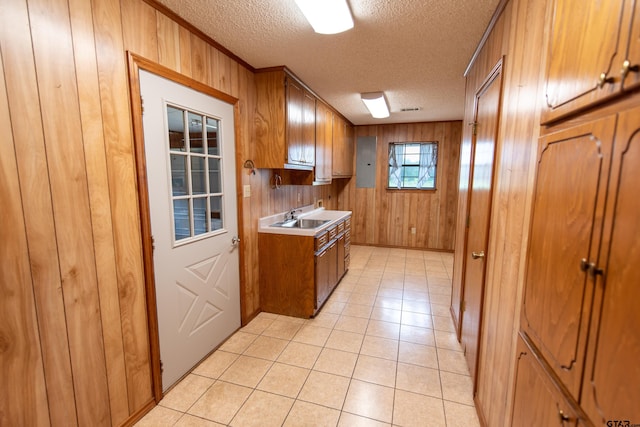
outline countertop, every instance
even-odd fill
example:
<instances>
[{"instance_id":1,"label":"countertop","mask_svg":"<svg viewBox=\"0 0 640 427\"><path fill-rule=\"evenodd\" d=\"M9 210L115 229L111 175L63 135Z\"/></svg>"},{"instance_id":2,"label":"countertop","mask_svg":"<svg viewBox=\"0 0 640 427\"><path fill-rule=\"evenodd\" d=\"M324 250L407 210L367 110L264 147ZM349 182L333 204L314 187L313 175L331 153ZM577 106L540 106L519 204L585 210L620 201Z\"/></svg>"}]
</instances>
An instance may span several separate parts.
<instances>
[{"instance_id":1,"label":"countertop","mask_svg":"<svg viewBox=\"0 0 640 427\"><path fill-rule=\"evenodd\" d=\"M325 230L332 227L340 221L345 219L351 215L352 211L327 210L323 208L314 209L312 205L301 208L297 208L296 218L301 219L311 219L328 220L330 221L319 227L311 229L290 228L282 227L270 227L270 225L283 220L285 212L265 217L259 219L259 224L258 233L282 234L302 236L314 236L320 234Z\"/></svg>"}]
</instances>

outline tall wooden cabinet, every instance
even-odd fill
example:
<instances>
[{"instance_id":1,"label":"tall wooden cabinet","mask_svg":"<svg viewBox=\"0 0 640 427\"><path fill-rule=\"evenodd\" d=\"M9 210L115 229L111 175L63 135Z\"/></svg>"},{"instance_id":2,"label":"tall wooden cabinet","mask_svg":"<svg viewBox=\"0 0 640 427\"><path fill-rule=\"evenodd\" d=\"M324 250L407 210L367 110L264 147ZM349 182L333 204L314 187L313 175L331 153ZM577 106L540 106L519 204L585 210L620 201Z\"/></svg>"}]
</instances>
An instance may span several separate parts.
<instances>
[{"instance_id":1,"label":"tall wooden cabinet","mask_svg":"<svg viewBox=\"0 0 640 427\"><path fill-rule=\"evenodd\" d=\"M314 181L324 183L331 182L332 178L332 155L333 119L334 115L332 110L322 101L318 100L316 104L316 131L315 174Z\"/></svg>"},{"instance_id":2,"label":"tall wooden cabinet","mask_svg":"<svg viewBox=\"0 0 640 427\"><path fill-rule=\"evenodd\" d=\"M353 176L354 150L354 140L353 127L338 115L334 115L333 126L333 165L332 176L336 178L349 177Z\"/></svg>"},{"instance_id":3,"label":"tall wooden cabinet","mask_svg":"<svg viewBox=\"0 0 640 427\"><path fill-rule=\"evenodd\" d=\"M255 78L257 93L255 115L255 144L254 161L257 168L284 169L302 169L311 170L315 164L315 120L316 98L302 83L284 69L257 72Z\"/></svg>"},{"instance_id":4,"label":"tall wooden cabinet","mask_svg":"<svg viewBox=\"0 0 640 427\"><path fill-rule=\"evenodd\" d=\"M640 422L640 313L637 307L640 297L640 182L637 172L640 168L640 93L628 89L638 85L634 70L614 75L600 87L589 88L587 75L605 64L633 60L634 44L638 44L638 30L631 27L631 18L637 14L639 1L593 1L555 0L547 73L547 99L567 100L550 106L542 118L551 124L542 129L539 146L519 335L512 426L554 425L630 425L606 423L617 419L631 424ZM598 45L577 40L582 37L596 43L591 33L599 35Z\"/></svg>"}]
</instances>

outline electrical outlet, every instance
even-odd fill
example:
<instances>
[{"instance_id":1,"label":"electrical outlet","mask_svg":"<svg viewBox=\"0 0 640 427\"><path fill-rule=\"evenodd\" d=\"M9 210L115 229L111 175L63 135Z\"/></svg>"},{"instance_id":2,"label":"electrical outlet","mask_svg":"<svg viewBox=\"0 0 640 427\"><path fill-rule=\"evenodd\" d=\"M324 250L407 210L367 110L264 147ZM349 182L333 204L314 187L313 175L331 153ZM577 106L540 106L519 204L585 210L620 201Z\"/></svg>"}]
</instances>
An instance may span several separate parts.
<instances>
[{"instance_id":1,"label":"electrical outlet","mask_svg":"<svg viewBox=\"0 0 640 427\"><path fill-rule=\"evenodd\" d=\"M249 185L244 185L243 188L243 197L247 198L251 196L251 186Z\"/></svg>"},{"instance_id":2,"label":"electrical outlet","mask_svg":"<svg viewBox=\"0 0 640 427\"><path fill-rule=\"evenodd\" d=\"M415 235L416 233L416 227L411 227L411 234Z\"/></svg>"}]
</instances>

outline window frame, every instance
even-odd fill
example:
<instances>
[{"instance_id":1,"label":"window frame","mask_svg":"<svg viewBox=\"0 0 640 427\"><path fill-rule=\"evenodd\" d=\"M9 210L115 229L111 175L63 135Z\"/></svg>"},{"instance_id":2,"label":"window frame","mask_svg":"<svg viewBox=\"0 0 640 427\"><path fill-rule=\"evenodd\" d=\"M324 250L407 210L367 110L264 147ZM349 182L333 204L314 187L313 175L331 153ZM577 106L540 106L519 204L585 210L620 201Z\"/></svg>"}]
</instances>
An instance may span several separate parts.
<instances>
[{"instance_id":1,"label":"window frame","mask_svg":"<svg viewBox=\"0 0 640 427\"><path fill-rule=\"evenodd\" d=\"M437 191L438 179L437 181L438 165L439 141L434 140L432 141L411 141L389 142L388 146L387 155L388 156L387 163L386 190L390 191L413 192L432 192ZM435 149L435 161L433 166L435 169L433 179L433 186L427 187L406 187L404 186L400 187L391 184L392 172L392 159L391 157L392 149L399 145L416 145L420 146L425 145L429 145L433 147L432 150ZM398 164L400 170L404 171L404 167L416 167L420 171L420 158L417 163L406 163ZM420 156L421 150L416 154ZM420 172L418 172L418 180L420 176ZM406 159L406 154L402 156Z\"/></svg>"}]
</instances>

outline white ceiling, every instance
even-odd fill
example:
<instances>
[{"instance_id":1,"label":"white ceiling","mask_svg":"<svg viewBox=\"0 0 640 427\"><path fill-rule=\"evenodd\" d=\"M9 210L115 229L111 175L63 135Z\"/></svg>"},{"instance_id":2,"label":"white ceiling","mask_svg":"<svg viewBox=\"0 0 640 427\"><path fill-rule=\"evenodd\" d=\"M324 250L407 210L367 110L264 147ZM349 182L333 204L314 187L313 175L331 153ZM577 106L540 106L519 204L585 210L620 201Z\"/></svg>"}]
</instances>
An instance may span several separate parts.
<instances>
[{"instance_id":1,"label":"white ceiling","mask_svg":"<svg viewBox=\"0 0 640 427\"><path fill-rule=\"evenodd\" d=\"M462 120L464 104L464 72L500 0L348 0L354 19L354 28L341 34L323 35L314 33L293 0L157 0L255 68L285 65L315 92L356 125L451 120ZM358 96L361 92L385 91L392 115L386 119L372 119ZM418 112L400 112L402 108L420 107Z\"/></svg>"}]
</instances>

